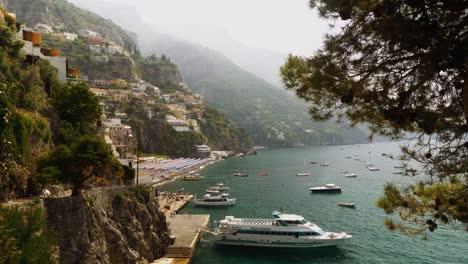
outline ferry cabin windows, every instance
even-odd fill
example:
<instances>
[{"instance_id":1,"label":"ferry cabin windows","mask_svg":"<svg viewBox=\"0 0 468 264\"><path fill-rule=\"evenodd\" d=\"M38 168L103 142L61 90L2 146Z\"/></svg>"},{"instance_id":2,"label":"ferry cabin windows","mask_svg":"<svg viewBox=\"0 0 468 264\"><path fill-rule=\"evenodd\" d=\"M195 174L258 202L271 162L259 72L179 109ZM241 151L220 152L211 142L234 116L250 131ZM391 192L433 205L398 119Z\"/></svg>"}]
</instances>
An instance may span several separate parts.
<instances>
[{"instance_id":1,"label":"ferry cabin windows","mask_svg":"<svg viewBox=\"0 0 468 264\"><path fill-rule=\"evenodd\" d=\"M305 224L309 223L305 220L278 220L276 221L280 224L279 225L283 226L292 225L298 225Z\"/></svg>"},{"instance_id":2,"label":"ferry cabin windows","mask_svg":"<svg viewBox=\"0 0 468 264\"><path fill-rule=\"evenodd\" d=\"M301 236L320 236L321 234L317 232L312 231L308 232L288 232L274 231L246 230L238 230L232 235L241 234L246 234L265 235L272 235L289 236L293 236L297 238Z\"/></svg>"}]
</instances>

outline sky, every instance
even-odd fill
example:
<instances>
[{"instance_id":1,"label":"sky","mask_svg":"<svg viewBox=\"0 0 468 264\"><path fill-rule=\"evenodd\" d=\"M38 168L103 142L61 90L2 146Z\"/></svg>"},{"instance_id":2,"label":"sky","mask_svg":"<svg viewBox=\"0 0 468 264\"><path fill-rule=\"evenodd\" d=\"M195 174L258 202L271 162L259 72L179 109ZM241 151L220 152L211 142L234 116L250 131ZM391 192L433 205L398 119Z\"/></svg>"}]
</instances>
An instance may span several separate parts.
<instances>
[{"instance_id":1,"label":"sky","mask_svg":"<svg viewBox=\"0 0 468 264\"><path fill-rule=\"evenodd\" d=\"M303 55L310 55L314 51L321 47L324 34L329 30L327 22L318 17L316 11L309 8L307 0L104 0L112 3L117 2L134 5L146 23L155 25L159 28L171 25L209 25L211 29L216 29L226 32L233 39L254 48L266 49L282 53L293 53ZM79 0L83 1L93 1L91 0Z\"/></svg>"}]
</instances>

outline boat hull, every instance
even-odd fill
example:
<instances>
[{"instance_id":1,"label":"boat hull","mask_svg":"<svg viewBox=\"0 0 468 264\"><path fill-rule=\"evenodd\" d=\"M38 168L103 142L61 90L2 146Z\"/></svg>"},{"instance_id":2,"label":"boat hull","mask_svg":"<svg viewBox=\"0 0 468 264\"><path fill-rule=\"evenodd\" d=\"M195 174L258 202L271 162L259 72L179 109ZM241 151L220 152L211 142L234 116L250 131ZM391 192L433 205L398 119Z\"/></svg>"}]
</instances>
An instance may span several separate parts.
<instances>
[{"instance_id":1,"label":"boat hull","mask_svg":"<svg viewBox=\"0 0 468 264\"><path fill-rule=\"evenodd\" d=\"M311 190L313 189L309 190L313 193L340 193L341 191L341 189L327 189Z\"/></svg>"},{"instance_id":2,"label":"boat hull","mask_svg":"<svg viewBox=\"0 0 468 264\"><path fill-rule=\"evenodd\" d=\"M287 248L307 248L330 247L335 247L343 243L345 239L317 239L311 240L295 239L298 241L272 241L267 238L263 239L259 239L237 238L231 238L231 236L227 236L223 239L222 237L215 240L215 244L220 245L244 246L257 247Z\"/></svg>"},{"instance_id":3,"label":"boat hull","mask_svg":"<svg viewBox=\"0 0 468 264\"><path fill-rule=\"evenodd\" d=\"M231 201L227 201L213 202L197 201L193 202L198 206L226 206L235 205L236 201L237 200L233 199Z\"/></svg>"}]
</instances>

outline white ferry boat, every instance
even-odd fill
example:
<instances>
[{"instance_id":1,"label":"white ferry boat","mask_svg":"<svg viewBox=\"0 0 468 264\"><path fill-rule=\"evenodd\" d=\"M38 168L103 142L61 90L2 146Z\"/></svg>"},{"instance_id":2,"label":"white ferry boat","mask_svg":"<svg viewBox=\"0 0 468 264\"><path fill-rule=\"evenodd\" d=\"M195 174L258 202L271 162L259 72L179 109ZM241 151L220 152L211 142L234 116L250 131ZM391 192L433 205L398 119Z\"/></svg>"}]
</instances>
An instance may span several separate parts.
<instances>
[{"instance_id":1,"label":"white ferry boat","mask_svg":"<svg viewBox=\"0 0 468 264\"><path fill-rule=\"evenodd\" d=\"M327 184L324 186L310 188L310 191L314 193L315 192L341 192L341 187L334 184Z\"/></svg>"},{"instance_id":2,"label":"white ferry boat","mask_svg":"<svg viewBox=\"0 0 468 264\"><path fill-rule=\"evenodd\" d=\"M262 219L236 218L233 216L226 216L225 219L220 221L215 233L215 243L223 245L236 245L247 246L270 247L304 248L336 246L353 236L344 233L326 232L315 224L305 220L302 216L293 214L282 214L278 212L273 212L273 219Z\"/></svg>"},{"instance_id":3,"label":"white ferry boat","mask_svg":"<svg viewBox=\"0 0 468 264\"><path fill-rule=\"evenodd\" d=\"M236 202L236 198L228 198L228 194L223 194L218 196L214 196L207 194L206 194L203 199L195 199L194 204L200 206L223 206L234 205Z\"/></svg>"}]
</instances>

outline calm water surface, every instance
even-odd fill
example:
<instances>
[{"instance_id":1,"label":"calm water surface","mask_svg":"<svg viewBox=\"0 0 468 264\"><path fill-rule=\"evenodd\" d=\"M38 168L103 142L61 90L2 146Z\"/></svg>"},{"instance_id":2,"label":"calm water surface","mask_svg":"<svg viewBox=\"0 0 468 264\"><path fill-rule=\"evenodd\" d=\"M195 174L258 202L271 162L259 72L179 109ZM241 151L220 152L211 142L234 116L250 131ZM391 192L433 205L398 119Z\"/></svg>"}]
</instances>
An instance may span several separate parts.
<instances>
[{"instance_id":1,"label":"calm water surface","mask_svg":"<svg viewBox=\"0 0 468 264\"><path fill-rule=\"evenodd\" d=\"M393 174L398 163L381 155L383 153L399 154L398 143L378 143L377 144L262 150L258 155L222 161L204 169L201 174L206 179L196 182L187 182L177 181L165 186L161 189L173 191L183 186L189 192L202 196L206 188L219 182L223 182L232 189L228 192L238 200L235 206L223 208L200 208L190 204L179 213L210 214L212 221L222 219L227 215L242 217L269 218L274 210L282 208L284 212L299 214L328 231L346 232L352 234L352 238L337 248L301 249L277 249L219 246L213 245L208 234L200 243L192 264L224 264L335 263L447 263L468 264L468 233L452 227L440 227L438 231L430 234L428 241L423 241L420 236L406 236L396 232L390 232L383 225L386 215L374 205L381 193L383 185L387 182L401 184L410 183L416 179ZM342 194L311 194L308 188L323 185L327 183L334 183L343 187ZM366 169L365 162L354 161L356 157L372 163L379 168L380 172L371 172ZM342 208L336 205L337 201L349 201L357 203L357 209ZM231 177L233 170L249 168L249 177ZM309 161L330 162L329 168L309 164ZM358 178L345 178L342 170L358 174ZM295 177L297 172L311 172L310 177ZM268 172L268 177L256 176L261 172ZM345 159L350 155L353 159Z\"/></svg>"}]
</instances>

